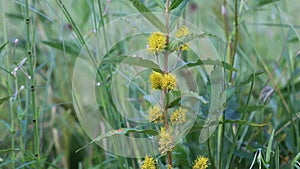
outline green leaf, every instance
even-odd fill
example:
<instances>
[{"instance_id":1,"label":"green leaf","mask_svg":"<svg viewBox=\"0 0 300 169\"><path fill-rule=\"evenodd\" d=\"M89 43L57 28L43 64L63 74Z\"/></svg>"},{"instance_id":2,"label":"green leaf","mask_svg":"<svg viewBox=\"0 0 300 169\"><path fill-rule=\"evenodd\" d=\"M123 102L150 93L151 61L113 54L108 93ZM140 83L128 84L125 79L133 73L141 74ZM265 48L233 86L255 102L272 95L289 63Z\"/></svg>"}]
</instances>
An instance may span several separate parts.
<instances>
[{"instance_id":1,"label":"green leaf","mask_svg":"<svg viewBox=\"0 0 300 169\"><path fill-rule=\"evenodd\" d=\"M207 104L210 102L208 101L202 96L201 97L198 93L191 91L183 90L181 91L182 95L183 96L187 96L195 98L202 102L203 104Z\"/></svg>"},{"instance_id":2,"label":"green leaf","mask_svg":"<svg viewBox=\"0 0 300 169\"><path fill-rule=\"evenodd\" d=\"M0 48L0 54L4 48L9 42L7 42L3 44Z\"/></svg>"},{"instance_id":3,"label":"green leaf","mask_svg":"<svg viewBox=\"0 0 300 169\"><path fill-rule=\"evenodd\" d=\"M266 163L269 164L270 162L272 149L272 145L274 137L275 130L273 128L272 133L269 139L268 144L266 155Z\"/></svg>"},{"instance_id":4,"label":"green leaf","mask_svg":"<svg viewBox=\"0 0 300 169\"><path fill-rule=\"evenodd\" d=\"M265 72L260 72L256 73L252 73L247 79L236 85L236 87L231 87L227 89L227 98L228 98L232 97L235 93L237 91L242 87L248 84L253 81L255 77L264 73Z\"/></svg>"},{"instance_id":5,"label":"green leaf","mask_svg":"<svg viewBox=\"0 0 300 169\"><path fill-rule=\"evenodd\" d=\"M171 108L176 106L177 105L178 105L181 100L181 97L176 98L175 100L171 101L167 107L167 108Z\"/></svg>"},{"instance_id":6,"label":"green leaf","mask_svg":"<svg viewBox=\"0 0 300 169\"><path fill-rule=\"evenodd\" d=\"M160 8L163 9L165 8L164 5L161 0L155 0L155 1Z\"/></svg>"},{"instance_id":7,"label":"green leaf","mask_svg":"<svg viewBox=\"0 0 300 169\"><path fill-rule=\"evenodd\" d=\"M194 125L190 131L190 132L194 132L200 130L204 128L209 128L207 127L213 126L217 124L225 124L227 123L232 124L236 124L249 126L256 127L262 127L268 125L266 124L259 124L251 122L249 122L245 120L226 120L224 121L213 121L208 124L211 124L207 126L199 125Z\"/></svg>"},{"instance_id":8,"label":"green leaf","mask_svg":"<svg viewBox=\"0 0 300 169\"><path fill-rule=\"evenodd\" d=\"M202 125L195 125L191 128L190 133L198 131L204 129L202 128L206 128Z\"/></svg>"},{"instance_id":9,"label":"green leaf","mask_svg":"<svg viewBox=\"0 0 300 169\"><path fill-rule=\"evenodd\" d=\"M297 162L300 158L300 151L292 161L291 164L291 168L296 167Z\"/></svg>"},{"instance_id":10,"label":"green leaf","mask_svg":"<svg viewBox=\"0 0 300 169\"><path fill-rule=\"evenodd\" d=\"M182 13L186 7L189 1L190 0L185 0L179 5L180 6L173 10L175 11L172 12L172 16L173 15L178 17L171 17L171 21L170 24L171 22L170 30L172 31L174 29L178 22L177 21L180 17Z\"/></svg>"},{"instance_id":11,"label":"green leaf","mask_svg":"<svg viewBox=\"0 0 300 169\"><path fill-rule=\"evenodd\" d=\"M103 140L105 138L110 137L116 135L125 135L129 133L139 133L148 134L153 136L158 135L158 132L154 130L146 129L127 128L119 128L121 129L113 130L109 131L104 134L100 135L93 140L89 143L77 150L76 149L76 153L80 151L89 145L95 142Z\"/></svg>"},{"instance_id":12,"label":"green leaf","mask_svg":"<svg viewBox=\"0 0 300 169\"><path fill-rule=\"evenodd\" d=\"M239 113L240 112L244 112L246 108L247 110L247 112L251 112L265 109L271 109L271 107L266 105L255 105L253 106L249 106L247 107L245 106L238 108Z\"/></svg>"},{"instance_id":13,"label":"green leaf","mask_svg":"<svg viewBox=\"0 0 300 169\"><path fill-rule=\"evenodd\" d=\"M150 22L157 28L162 32L166 32L166 29L163 23L147 8L144 4L139 1L141 0L129 0L140 13Z\"/></svg>"},{"instance_id":14,"label":"green leaf","mask_svg":"<svg viewBox=\"0 0 300 169\"><path fill-rule=\"evenodd\" d=\"M0 150L0 154L4 153L2 154L4 154L14 151L20 151L20 149L14 148L16 149L10 148L8 149L2 149Z\"/></svg>"},{"instance_id":15,"label":"green leaf","mask_svg":"<svg viewBox=\"0 0 300 169\"><path fill-rule=\"evenodd\" d=\"M223 61L218 60L214 60L210 58L209 58L205 60L199 60L195 62L189 63L186 65L189 67L193 67L201 65L212 65L221 66L228 70L233 71L237 71L234 67L227 63Z\"/></svg>"},{"instance_id":16,"label":"green leaf","mask_svg":"<svg viewBox=\"0 0 300 169\"><path fill-rule=\"evenodd\" d=\"M173 52L173 51L177 50L177 49L180 45L185 44L195 39L200 38L206 38L208 36L212 36L214 35L210 35L205 33L196 34L192 33L193 34L189 34L181 38L172 40L170 43L170 45L169 50Z\"/></svg>"},{"instance_id":17,"label":"green leaf","mask_svg":"<svg viewBox=\"0 0 300 169\"><path fill-rule=\"evenodd\" d=\"M15 78L13 74L8 70L1 66L0 69L2 69L4 71L13 78Z\"/></svg>"},{"instance_id":18,"label":"green leaf","mask_svg":"<svg viewBox=\"0 0 300 169\"><path fill-rule=\"evenodd\" d=\"M171 10L172 10L178 7L183 1L184 0L173 0L169 8Z\"/></svg>"},{"instance_id":19,"label":"green leaf","mask_svg":"<svg viewBox=\"0 0 300 169\"><path fill-rule=\"evenodd\" d=\"M51 41L43 41L41 42L51 47L59 50L64 51L72 55L77 57L79 54L81 49L75 44L70 42L63 42L59 40L55 40Z\"/></svg>"},{"instance_id":20,"label":"green leaf","mask_svg":"<svg viewBox=\"0 0 300 169\"><path fill-rule=\"evenodd\" d=\"M12 96L6 96L8 97L0 98L0 106L2 104Z\"/></svg>"},{"instance_id":21,"label":"green leaf","mask_svg":"<svg viewBox=\"0 0 300 169\"><path fill-rule=\"evenodd\" d=\"M259 124L251 122L249 122L245 120L226 120L224 121L220 121L219 124L227 124L225 123L234 124L245 125L255 127L262 127L268 125L266 124Z\"/></svg>"},{"instance_id":22,"label":"green leaf","mask_svg":"<svg viewBox=\"0 0 300 169\"><path fill-rule=\"evenodd\" d=\"M249 78L239 84L238 87L241 87L246 85L253 81L255 77L260 75L264 73L265 72L256 72L258 73L253 73L248 77Z\"/></svg>"},{"instance_id":23,"label":"green leaf","mask_svg":"<svg viewBox=\"0 0 300 169\"><path fill-rule=\"evenodd\" d=\"M162 72L159 66L155 63L149 60L144 59L140 57L122 56L109 56L111 57L107 57L102 60L101 64L108 63L123 63L132 65L137 66L145 67L146 68L150 68L156 71L161 72Z\"/></svg>"},{"instance_id":24,"label":"green leaf","mask_svg":"<svg viewBox=\"0 0 300 169\"><path fill-rule=\"evenodd\" d=\"M257 6L260 6L267 5L267 4L279 1L281 0L258 0L257 3L258 1Z\"/></svg>"},{"instance_id":25,"label":"green leaf","mask_svg":"<svg viewBox=\"0 0 300 169\"><path fill-rule=\"evenodd\" d=\"M275 165L275 169L279 169L280 165L280 152L278 144L276 147L276 154Z\"/></svg>"}]
</instances>

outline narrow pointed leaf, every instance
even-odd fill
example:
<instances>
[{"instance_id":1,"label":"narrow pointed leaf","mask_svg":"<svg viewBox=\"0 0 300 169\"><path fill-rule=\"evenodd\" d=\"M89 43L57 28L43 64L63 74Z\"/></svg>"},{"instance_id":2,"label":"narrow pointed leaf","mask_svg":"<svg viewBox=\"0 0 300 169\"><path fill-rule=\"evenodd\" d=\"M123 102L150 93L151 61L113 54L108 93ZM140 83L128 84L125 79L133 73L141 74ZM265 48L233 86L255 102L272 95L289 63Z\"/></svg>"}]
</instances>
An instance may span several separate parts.
<instances>
[{"instance_id":1,"label":"narrow pointed leaf","mask_svg":"<svg viewBox=\"0 0 300 169\"><path fill-rule=\"evenodd\" d=\"M0 106L2 104L10 98L12 96L6 96L8 97L0 98Z\"/></svg>"},{"instance_id":2,"label":"narrow pointed leaf","mask_svg":"<svg viewBox=\"0 0 300 169\"><path fill-rule=\"evenodd\" d=\"M151 23L160 31L162 32L166 32L166 29L164 25L159 19L159 18L156 17L144 4L139 1L141 0L129 0L138 11Z\"/></svg>"},{"instance_id":3,"label":"narrow pointed leaf","mask_svg":"<svg viewBox=\"0 0 300 169\"><path fill-rule=\"evenodd\" d=\"M269 164L270 162L271 157L272 147L274 136L275 131L273 128L272 133L269 139L268 144L266 155L266 163Z\"/></svg>"},{"instance_id":4,"label":"narrow pointed leaf","mask_svg":"<svg viewBox=\"0 0 300 169\"><path fill-rule=\"evenodd\" d=\"M111 57L107 57L102 60L101 64L110 63L119 63L128 64L136 66L142 66L140 67L150 68L155 70L159 72L161 72L160 67L155 63L149 60L141 58L141 57L123 56L109 56Z\"/></svg>"},{"instance_id":5,"label":"narrow pointed leaf","mask_svg":"<svg viewBox=\"0 0 300 169\"><path fill-rule=\"evenodd\" d=\"M55 41L42 41L42 43L44 43L46 45L59 50L64 51L65 51L65 52L77 57L79 54L81 49L74 44L69 42L64 42L57 40L53 40Z\"/></svg>"},{"instance_id":6,"label":"narrow pointed leaf","mask_svg":"<svg viewBox=\"0 0 300 169\"><path fill-rule=\"evenodd\" d=\"M0 54L4 48L9 42L7 42L3 44L0 48Z\"/></svg>"},{"instance_id":7,"label":"narrow pointed leaf","mask_svg":"<svg viewBox=\"0 0 300 169\"><path fill-rule=\"evenodd\" d=\"M103 140L105 138L111 137L115 135L125 135L129 133L140 133L152 135L154 136L158 134L158 132L154 130L147 129L143 129L127 128L119 128L121 129L113 130L109 131L104 134L100 135L93 140L89 143L77 150L76 149L76 153L87 147L87 146L96 142L99 141Z\"/></svg>"},{"instance_id":8,"label":"narrow pointed leaf","mask_svg":"<svg viewBox=\"0 0 300 169\"><path fill-rule=\"evenodd\" d=\"M234 67L227 63L223 61L217 60L213 60L209 58L205 60L199 60L195 62L188 63L187 66L189 67L193 67L201 65L214 65L221 66L228 70L235 71L236 71L238 70L234 68Z\"/></svg>"},{"instance_id":9,"label":"narrow pointed leaf","mask_svg":"<svg viewBox=\"0 0 300 169\"><path fill-rule=\"evenodd\" d=\"M171 10L172 10L178 7L183 1L184 0L173 0L169 8Z\"/></svg>"}]
</instances>

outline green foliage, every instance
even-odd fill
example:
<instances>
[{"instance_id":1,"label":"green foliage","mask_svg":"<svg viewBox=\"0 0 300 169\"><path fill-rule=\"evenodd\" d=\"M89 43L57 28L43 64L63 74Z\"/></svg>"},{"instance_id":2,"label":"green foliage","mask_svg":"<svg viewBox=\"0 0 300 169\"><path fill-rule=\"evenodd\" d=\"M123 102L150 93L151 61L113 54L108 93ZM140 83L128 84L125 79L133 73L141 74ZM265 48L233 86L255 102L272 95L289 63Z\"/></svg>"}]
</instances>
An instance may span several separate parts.
<instances>
[{"instance_id":1,"label":"green foliage","mask_svg":"<svg viewBox=\"0 0 300 169\"><path fill-rule=\"evenodd\" d=\"M129 0L140 13L160 31L162 32L166 32L166 28L165 28L163 23L161 22L159 18L157 18L152 12L151 14L151 10L148 9L144 4L139 1L141 0Z\"/></svg>"}]
</instances>

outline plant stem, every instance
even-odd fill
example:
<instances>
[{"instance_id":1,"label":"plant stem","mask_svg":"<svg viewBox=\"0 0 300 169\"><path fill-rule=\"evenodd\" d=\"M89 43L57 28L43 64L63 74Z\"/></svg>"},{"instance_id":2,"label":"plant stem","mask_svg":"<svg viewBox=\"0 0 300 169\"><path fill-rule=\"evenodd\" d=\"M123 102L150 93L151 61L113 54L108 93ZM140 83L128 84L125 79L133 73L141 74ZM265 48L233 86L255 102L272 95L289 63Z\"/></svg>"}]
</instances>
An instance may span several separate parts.
<instances>
[{"instance_id":1,"label":"plant stem","mask_svg":"<svg viewBox=\"0 0 300 169\"><path fill-rule=\"evenodd\" d=\"M235 8L234 6L235 10L235 36L234 41L232 47L232 49L230 51L230 65L233 66L234 64L236 51L238 38L239 31L238 18L238 2L239 1L235 0ZM229 74L229 82L232 82L232 71L233 73L232 69ZM231 42L230 45L231 47Z\"/></svg>"},{"instance_id":2,"label":"plant stem","mask_svg":"<svg viewBox=\"0 0 300 169\"><path fill-rule=\"evenodd\" d=\"M11 155L12 165L12 169L15 169L15 162L16 158L15 153L15 135L14 120L13 105L12 98L11 96L9 103L10 110L9 108L11 121L10 127L10 131L12 136L11 137L11 147L12 151Z\"/></svg>"},{"instance_id":3,"label":"plant stem","mask_svg":"<svg viewBox=\"0 0 300 169\"><path fill-rule=\"evenodd\" d=\"M222 152L224 151L222 151L224 143L223 145L224 138L223 140L224 136L225 124L220 124L218 129L217 144L218 145L217 150L218 150L217 153L217 167L218 169L223 168L222 163ZM222 116L221 115L220 120L224 121L225 120L225 116L223 113Z\"/></svg>"},{"instance_id":4,"label":"plant stem","mask_svg":"<svg viewBox=\"0 0 300 169\"><path fill-rule=\"evenodd\" d=\"M31 108L30 108L33 113L34 117L32 123L33 121L34 131L34 153L36 164L35 168L40 168L40 147L39 128L39 113L40 112L36 111L35 100L35 83L34 68L34 64L35 60L33 56L34 56L32 49L33 44L31 43L30 34L30 24L29 9L28 0L26 0L25 3L26 16L25 21L26 25L27 43L27 54L29 62L30 87L29 94L31 97Z\"/></svg>"},{"instance_id":5,"label":"plant stem","mask_svg":"<svg viewBox=\"0 0 300 169\"><path fill-rule=\"evenodd\" d=\"M241 127L243 126L239 125L237 128L236 133L233 133L232 131L233 136L234 136L232 145L230 150L227 156L227 161L225 169L229 169L230 165L231 165L233 153L236 147L237 147L238 150L240 148L239 144L241 143L237 144L238 138L238 136L242 128ZM241 119L244 120L246 112L247 112L249 103L250 101L251 95L253 91L253 88L255 80L255 75L251 83L250 89L246 102L245 106L245 110L242 112ZM242 142L242 137L241 140L240 142Z\"/></svg>"},{"instance_id":6,"label":"plant stem","mask_svg":"<svg viewBox=\"0 0 300 169\"><path fill-rule=\"evenodd\" d=\"M211 152L210 139L211 138L208 138L207 143L208 153L211 164L211 165L213 169L216 168L215 165L215 163Z\"/></svg>"},{"instance_id":7,"label":"plant stem","mask_svg":"<svg viewBox=\"0 0 300 169\"><path fill-rule=\"evenodd\" d=\"M168 49L169 39L169 12L170 0L167 0L166 3L165 9L166 19L166 45ZM168 59L169 53L167 50L164 54L164 72L167 73L169 72L168 67ZM164 112L163 111L164 119L164 125L167 131L168 130L169 130L167 115L167 105L165 105ZM167 161L169 166L172 167L172 151L168 151L167 154ZM166 98L167 90L164 90L163 92L164 98Z\"/></svg>"},{"instance_id":8,"label":"plant stem","mask_svg":"<svg viewBox=\"0 0 300 169\"><path fill-rule=\"evenodd\" d=\"M12 148L11 155L11 161L12 159L11 168L14 169L15 167L15 162L16 158L15 153L15 137L14 120L13 107L12 98L10 98L9 101L9 105L10 121L11 119L10 123L11 141L11 150ZM3 26L4 38L4 42L8 42L7 37L6 21L5 12L3 8L2 8L1 17L3 17ZM7 68L9 68L10 62L10 56L6 57L6 64ZM8 84L7 88L8 90L11 86L12 88L12 84L10 80L8 80ZM12 95L12 93L9 89L8 92L11 97ZM6 2L2 1L2 7L6 6L3 4ZM12 76L8 74L8 79L12 78L10 77ZM8 49L6 45L5 48L6 49Z\"/></svg>"},{"instance_id":9,"label":"plant stem","mask_svg":"<svg viewBox=\"0 0 300 169\"><path fill-rule=\"evenodd\" d=\"M229 38L229 29L228 18L226 6L227 6L227 0L224 0L223 3L222 10L222 14L224 18L224 29L227 41Z\"/></svg>"}]
</instances>

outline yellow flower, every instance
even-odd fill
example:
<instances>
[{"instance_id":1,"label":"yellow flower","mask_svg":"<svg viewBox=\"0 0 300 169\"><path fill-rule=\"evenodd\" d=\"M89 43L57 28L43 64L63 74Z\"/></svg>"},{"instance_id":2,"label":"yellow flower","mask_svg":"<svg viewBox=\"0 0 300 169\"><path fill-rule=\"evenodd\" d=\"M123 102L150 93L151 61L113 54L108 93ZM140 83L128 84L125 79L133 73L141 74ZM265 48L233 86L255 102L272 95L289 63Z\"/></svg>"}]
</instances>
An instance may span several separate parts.
<instances>
[{"instance_id":1,"label":"yellow flower","mask_svg":"<svg viewBox=\"0 0 300 169\"><path fill-rule=\"evenodd\" d=\"M189 31L189 29L185 26L183 26L176 32L175 36L178 38L188 35Z\"/></svg>"},{"instance_id":2,"label":"yellow flower","mask_svg":"<svg viewBox=\"0 0 300 169\"><path fill-rule=\"evenodd\" d=\"M154 89L162 89L162 82L163 78L164 78L162 74L157 72L153 72L150 76L151 87Z\"/></svg>"},{"instance_id":3,"label":"yellow flower","mask_svg":"<svg viewBox=\"0 0 300 169\"><path fill-rule=\"evenodd\" d=\"M160 108L158 106L154 106L150 108L149 113L148 120L151 122L157 122L161 120L162 120L163 116L163 115Z\"/></svg>"},{"instance_id":4,"label":"yellow flower","mask_svg":"<svg viewBox=\"0 0 300 169\"><path fill-rule=\"evenodd\" d=\"M163 34L159 32L156 32L152 33L148 39L148 49L151 53L155 54L159 54L157 53L164 51L162 50L166 48L166 36Z\"/></svg>"},{"instance_id":5,"label":"yellow flower","mask_svg":"<svg viewBox=\"0 0 300 169\"><path fill-rule=\"evenodd\" d=\"M174 146L173 143L173 138L171 134L171 129L166 130L165 127L162 127L160 132L159 135L159 151L163 154L167 152L172 150Z\"/></svg>"},{"instance_id":6,"label":"yellow flower","mask_svg":"<svg viewBox=\"0 0 300 169\"><path fill-rule=\"evenodd\" d=\"M189 30L186 26L182 26L176 33L175 36L178 38L185 36L187 36L189 32ZM188 44L184 44L182 45L178 48L176 49L178 50L182 50L182 51L184 50L188 50Z\"/></svg>"},{"instance_id":7,"label":"yellow flower","mask_svg":"<svg viewBox=\"0 0 300 169\"><path fill-rule=\"evenodd\" d=\"M207 162L208 162L208 158L200 156L198 157L197 158L194 162L194 164L193 169L206 169L208 167Z\"/></svg>"},{"instance_id":8,"label":"yellow flower","mask_svg":"<svg viewBox=\"0 0 300 169\"><path fill-rule=\"evenodd\" d=\"M146 155L143 165L142 164L141 169L156 169L155 164L155 160L151 157L149 157Z\"/></svg>"},{"instance_id":9,"label":"yellow flower","mask_svg":"<svg viewBox=\"0 0 300 169\"><path fill-rule=\"evenodd\" d=\"M161 89L169 91L170 90L174 90L176 86L176 81L175 77L171 74L164 74L164 75L158 72L152 72L150 76L151 87L154 89Z\"/></svg>"},{"instance_id":10,"label":"yellow flower","mask_svg":"<svg viewBox=\"0 0 300 169\"><path fill-rule=\"evenodd\" d=\"M172 114L171 113L170 119L172 124L175 124L177 122L178 124L183 123L186 121L186 115L187 109L182 109L184 108L180 107Z\"/></svg>"},{"instance_id":11,"label":"yellow flower","mask_svg":"<svg viewBox=\"0 0 300 169\"><path fill-rule=\"evenodd\" d=\"M181 49L182 51L190 49L189 48L187 44L183 44L181 47Z\"/></svg>"},{"instance_id":12,"label":"yellow flower","mask_svg":"<svg viewBox=\"0 0 300 169\"><path fill-rule=\"evenodd\" d=\"M161 83L162 89L169 91L170 90L174 90L176 86L176 82L175 77L171 74L164 74L164 76Z\"/></svg>"}]
</instances>

